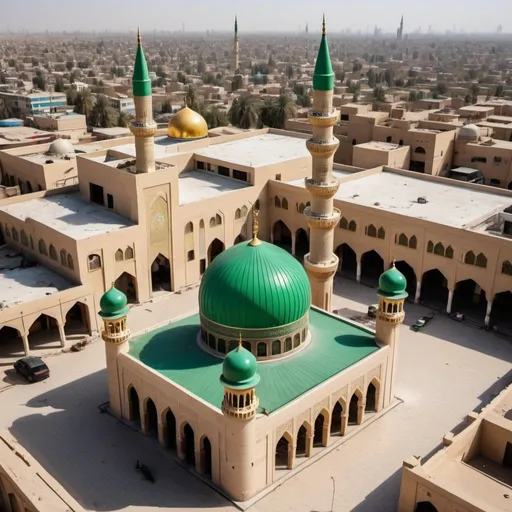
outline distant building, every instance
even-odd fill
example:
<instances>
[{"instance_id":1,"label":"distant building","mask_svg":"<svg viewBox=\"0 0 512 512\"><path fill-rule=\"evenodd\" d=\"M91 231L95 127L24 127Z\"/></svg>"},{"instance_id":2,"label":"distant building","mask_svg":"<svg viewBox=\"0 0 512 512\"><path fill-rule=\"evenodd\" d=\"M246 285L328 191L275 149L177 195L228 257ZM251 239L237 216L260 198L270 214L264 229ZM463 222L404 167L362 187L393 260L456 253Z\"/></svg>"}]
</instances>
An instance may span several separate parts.
<instances>
[{"instance_id":1,"label":"distant building","mask_svg":"<svg viewBox=\"0 0 512 512\"><path fill-rule=\"evenodd\" d=\"M30 116L42 113L49 113L54 110L60 108L67 106L66 94L54 92L21 93L5 92L0 92L0 99L4 100L4 105L9 114L15 117L25 116Z\"/></svg>"}]
</instances>

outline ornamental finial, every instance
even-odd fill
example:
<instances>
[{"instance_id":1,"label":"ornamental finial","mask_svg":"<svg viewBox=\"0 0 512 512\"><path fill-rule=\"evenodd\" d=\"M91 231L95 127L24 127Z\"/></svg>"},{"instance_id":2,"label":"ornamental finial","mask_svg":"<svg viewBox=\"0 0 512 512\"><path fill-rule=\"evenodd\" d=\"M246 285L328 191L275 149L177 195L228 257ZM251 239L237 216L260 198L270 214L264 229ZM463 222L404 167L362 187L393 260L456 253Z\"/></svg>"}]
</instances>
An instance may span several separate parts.
<instances>
[{"instance_id":1,"label":"ornamental finial","mask_svg":"<svg viewBox=\"0 0 512 512\"><path fill-rule=\"evenodd\" d=\"M141 46L141 34L140 27L138 27L137 32L137 42L138 46Z\"/></svg>"},{"instance_id":2,"label":"ornamental finial","mask_svg":"<svg viewBox=\"0 0 512 512\"><path fill-rule=\"evenodd\" d=\"M249 244L251 246L257 246L261 244L261 242L258 238L259 224L259 210L254 207L253 208L253 238Z\"/></svg>"},{"instance_id":3,"label":"ornamental finial","mask_svg":"<svg viewBox=\"0 0 512 512\"><path fill-rule=\"evenodd\" d=\"M325 36L326 34L326 29L325 14L323 14L322 29L322 36Z\"/></svg>"},{"instance_id":4,"label":"ornamental finial","mask_svg":"<svg viewBox=\"0 0 512 512\"><path fill-rule=\"evenodd\" d=\"M238 349L240 350L242 347L242 334L243 333L239 332L239 338Z\"/></svg>"},{"instance_id":5,"label":"ornamental finial","mask_svg":"<svg viewBox=\"0 0 512 512\"><path fill-rule=\"evenodd\" d=\"M396 260L397 259L393 258L392 263L392 268L395 268L395 264Z\"/></svg>"}]
</instances>

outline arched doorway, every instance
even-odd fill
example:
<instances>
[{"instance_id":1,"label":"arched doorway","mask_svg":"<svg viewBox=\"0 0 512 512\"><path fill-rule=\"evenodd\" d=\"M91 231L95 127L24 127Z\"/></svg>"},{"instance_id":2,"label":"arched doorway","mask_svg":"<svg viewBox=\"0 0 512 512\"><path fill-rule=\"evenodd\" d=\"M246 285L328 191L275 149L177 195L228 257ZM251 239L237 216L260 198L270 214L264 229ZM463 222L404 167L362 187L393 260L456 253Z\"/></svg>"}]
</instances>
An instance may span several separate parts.
<instances>
[{"instance_id":1,"label":"arched doorway","mask_svg":"<svg viewBox=\"0 0 512 512\"><path fill-rule=\"evenodd\" d=\"M498 332L501 332L512 336L512 323L510 319L510 313L512 310L512 292L508 291L495 294L493 301L490 320L490 325L496 328Z\"/></svg>"},{"instance_id":2,"label":"arched doorway","mask_svg":"<svg viewBox=\"0 0 512 512\"><path fill-rule=\"evenodd\" d=\"M153 400L149 398L146 402L146 409L145 426L146 432L150 435L154 437L158 437L158 419L157 410Z\"/></svg>"},{"instance_id":3,"label":"arched doorway","mask_svg":"<svg viewBox=\"0 0 512 512\"><path fill-rule=\"evenodd\" d=\"M177 445L176 438L176 419L172 411L169 409L166 413L165 417L166 431L166 444L168 448L172 450L176 450Z\"/></svg>"},{"instance_id":4,"label":"arched doorway","mask_svg":"<svg viewBox=\"0 0 512 512\"><path fill-rule=\"evenodd\" d=\"M152 292L168 291L167 292L171 291L171 271L169 259L162 255L163 254L158 254L151 265L151 272Z\"/></svg>"},{"instance_id":5,"label":"arched doorway","mask_svg":"<svg viewBox=\"0 0 512 512\"><path fill-rule=\"evenodd\" d=\"M374 249L363 254L361 262L361 281L371 286L377 286L379 277L384 271L384 262L382 258Z\"/></svg>"},{"instance_id":6,"label":"arched doorway","mask_svg":"<svg viewBox=\"0 0 512 512\"><path fill-rule=\"evenodd\" d=\"M279 220L274 224L272 234L273 232L273 243L291 253L292 240L291 233L289 229L283 221Z\"/></svg>"},{"instance_id":7,"label":"arched doorway","mask_svg":"<svg viewBox=\"0 0 512 512\"><path fill-rule=\"evenodd\" d=\"M68 338L80 338L91 333L88 310L87 306L81 302L77 302L66 314L64 327L66 336Z\"/></svg>"},{"instance_id":8,"label":"arched doorway","mask_svg":"<svg viewBox=\"0 0 512 512\"><path fill-rule=\"evenodd\" d=\"M195 467L195 449L194 432L191 426L187 422L183 428L183 451L185 458L185 462Z\"/></svg>"},{"instance_id":9,"label":"arched doorway","mask_svg":"<svg viewBox=\"0 0 512 512\"><path fill-rule=\"evenodd\" d=\"M35 350L45 348L56 348L61 346L60 335L56 319L45 314L41 314L32 324L29 330L28 340L31 349Z\"/></svg>"},{"instance_id":10,"label":"arched doorway","mask_svg":"<svg viewBox=\"0 0 512 512\"><path fill-rule=\"evenodd\" d=\"M377 391L376 387L373 382L368 385L366 396L366 401L365 412L377 412Z\"/></svg>"},{"instance_id":11,"label":"arched doorway","mask_svg":"<svg viewBox=\"0 0 512 512\"><path fill-rule=\"evenodd\" d=\"M342 405L337 401L332 411L331 420L330 432L331 436L334 435L341 435L342 419L343 410Z\"/></svg>"},{"instance_id":12,"label":"arched doorway","mask_svg":"<svg viewBox=\"0 0 512 512\"><path fill-rule=\"evenodd\" d=\"M299 429L297 434L296 451L296 458L308 456L307 451L307 428L304 423Z\"/></svg>"},{"instance_id":13,"label":"arched doorway","mask_svg":"<svg viewBox=\"0 0 512 512\"><path fill-rule=\"evenodd\" d=\"M339 263L337 273L345 277L355 278L357 271L357 257L355 252L348 244L344 243L336 248L335 253L339 259Z\"/></svg>"},{"instance_id":14,"label":"arched doorway","mask_svg":"<svg viewBox=\"0 0 512 512\"><path fill-rule=\"evenodd\" d=\"M210 243L208 250L208 263L211 264L216 257L225 250L225 246L223 242L216 238Z\"/></svg>"},{"instance_id":15,"label":"arched doorway","mask_svg":"<svg viewBox=\"0 0 512 512\"><path fill-rule=\"evenodd\" d=\"M480 322L482 322L485 316L487 303L485 291L472 279L457 282L453 297L452 312L458 312L462 313L466 316Z\"/></svg>"},{"instance_id":16,"label":"arched doorway","mask_svg":"<svg viewBox=\"0 0 512 512\"><path fill-rule=\"evenodd\" d=\"M423 274L421 288L421 303L437 309L443 310L446 309L449 293L447 280L441 272L437 269L431 269Z\"/></svg>"},{"instance_id":17,"label":"arched doorway","mask_svg":"<svg viewBox=\"0 0 512 512\"><path fill-rule=\"evenodd\" d=\"M9 492L8 496L9 500L10 512L22 512L20 505L15 495Z\"/></svg>"},{"instance_id":18,"label":"arched doorway","mask_svg":"<svg viewBox=\"0 0 512 512\"><path fill-rule=\"evenodd\" d=\"M359 416L358 412L359 406L359 398L356 393L354 393L351 398L349 407L349 411L348 424L351 425L355 425L359 424L358 417Z\"/></svg>"},{"instance_id":19,"label":"arched doorway","mask_svg":"<svg viewBox=\"0 0 512 512\"><path fill-rule=\"evenodd\" d=\"M129 394L129 400L130 420L136 423L138 428L140 428L140 409L139 398L137 393L134 387L130 387Z\"/></svg>"},{"instance_id":20,"label":"arched doorway","mask_svg":"<svg viewBox=\"0 0 512 512\"><path fill-rule=\"evenodd\" d=\"M324 434L324 427L327 423L327 419L322 411L318 415L315 421L314 428L313 443L313 447L318 447L327 446L327 440Z\"/></svg>"},{"instance_id":21,"label":"arched doorway","mask_svg":"<svg viewBox=\"0 0 512 512\"><path fill-rule=\"evenodd\" d=\"M292 469L291 465L290 449L290 441L287 437L287 434L284 434L279 440L276 445L275 456L275 469Z\"/></svg>"},{"instance_id":22,"label":"arched doorway","mask_svg":"<svg viewBox=\"0 0 512 512\"><path fill-rule=\"evenodd\" d=\"M295 240L295 256L301 260L309 251L309 241L307 233L304 229L300 228L296 231Z\"/></svg>"},{"instance_id":23,"label":"arched doorway","mask_svg":"<svg viewBox=\"0 0 512 512\"><path fill-rule=\"evenodd\" d=\"M9 326L0 326L0 358L5 357L10 357L18 355L21 357L24 353L24 349L21 334L18 330Z\"/></svg>"},{"instance_id":24,"label":"arched doorway","mask_svg":"<svg viewBox=\"0 0 512 512\"><path fill-rule=\"evenodd\" d=\"M210 477L212 473L212 456L211 443L206 435L201 442L201 449L202 461L201 465L202 473Z\"/></svg>"},{"instance_id":25,"label":"arched doorway","mask_svg":"<svg viewBox=\"0 0 512 512\"><path fill-rule=\"evenodd\" d=\"M137 294L136 281L135 277L130 274L124 271L115 281L115 287L126 295L128 302L133 304L137 302Z\"/></svg>"},{"instance_id":26,"label":"arched doorway","mask_svg":"<svg viewBox=\"0 0 512 512\"><path fill-rule=\"evenodd\" d=\"M245 242L245 239L241 234L237 236L234 242L234 245L236 245L243 242L244 240Z\"/></svg>"},{"instance_id":27,"label":"arched doorway","mask_svg":"<svg viewBox=\"0 0 512 512\"><path fill-rule=\"evenodd\" d=\"M413 268L405 261L402 260L395 262L395 266L405 277L407 282L407 286L406 290L409 295L409 300L414 301L416 292L417 284L417 280L415 272Z\"/></svg>"},{"instance_id":28,"label":"arched doorway","mask_svg":"<svg viewBox=\"0 0 512 512\"><path fill-rule=\"evenodd\" d=\"M438 512L437 508L431 503L429 502L420 502L416 505L415 512Z\"/></svg>"}]
</instances>

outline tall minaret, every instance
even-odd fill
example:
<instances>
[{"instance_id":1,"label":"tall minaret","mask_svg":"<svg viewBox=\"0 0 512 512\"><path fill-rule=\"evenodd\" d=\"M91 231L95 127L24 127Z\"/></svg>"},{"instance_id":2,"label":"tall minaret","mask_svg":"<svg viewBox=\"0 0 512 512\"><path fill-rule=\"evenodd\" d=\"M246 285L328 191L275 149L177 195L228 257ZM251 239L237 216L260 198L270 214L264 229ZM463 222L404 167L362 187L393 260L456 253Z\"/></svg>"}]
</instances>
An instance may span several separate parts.
<instances>
[{"instance_id":1,"label":"tall minaret","mask_svg":"<svg viewBox=\"0 0 512 512\"><path fill-rule=\"evenodd\" d=\"M155 170L154 137L157 127L156 123L153 121L152 102L152 91L151 80L149 76L148 67L142 47L140 29L138 29L138 44L132 82L135 107L135 118L130 124L130 129L135 137L136 155L136 170L140 173L147 173Z\"/></svg>"},{"instance_id":2,"label":"tall minaret","mask_svg":"<svg viewBox=\"0 0 512 512\"><path fill-rule=\"evenodd\" d=\"M403 16L402 14L401 20L399 32L399 40L402 41L403 37Z\"/></svg>"},{"instance_id":3,"label":"tall minaret","mask_svg":"<svg viewBox=\"0 0 512 512\"><path fill-rule=\"evenodd\" d=\"M235 16L234 33L234 40L233 61L233 73L235 74L238 72L239 68L239 46L238 27L237 16Z\"/></svg>"},{"instance_id":4,"label":"tall minaret","mask_svg":"<svg viewBox=\"0 0 512 512\"><path fill-rule=\"evenodd\" d=\"M324 15L322 27L322 37L313 76L313 106L308 115L308 119L312 126L312 137L305 143L312 156L312 178L306 179L306 187L311 195L311 207L307 207L304 212L307 217L310 230L310 252L304 256L304 264L311 283L312 295L312 305L331 311L333 277L338 266L338 258L333 252L334 228L340 219L340 211L333 207L333 199L339 187L338 180L333 177L332 172L333 156L339 145L339 140L333 136L333 125L337 122L339 114L333 107L334 74L331 63L326 36Z\"/></svg>"}]
</instances>

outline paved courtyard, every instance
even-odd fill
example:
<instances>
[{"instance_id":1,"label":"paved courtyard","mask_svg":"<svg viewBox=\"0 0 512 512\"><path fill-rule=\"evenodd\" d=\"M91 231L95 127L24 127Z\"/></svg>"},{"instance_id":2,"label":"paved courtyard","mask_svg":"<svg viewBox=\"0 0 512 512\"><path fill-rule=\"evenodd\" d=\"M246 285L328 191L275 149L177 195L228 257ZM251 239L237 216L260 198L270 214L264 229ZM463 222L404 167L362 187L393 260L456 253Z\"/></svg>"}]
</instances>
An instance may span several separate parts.
<instances>
[{"instance_id":1,"label":"paved courtyard","mask_svg":"<svg viewBox=\"0 0 512 512\"><path fill-rule=\"evenodd\" d=\"M403 402L341 445L295 475L250 508L254 512L326 512L331 510L334 483L334 511L380 512L395 511L400 481L400 470L403 459L412 454L426 455L438 446L443 435L461 422L469 411L478 409L511 381L512 343L492 334L457 323L441 315L436 316L420 334L409 331L409 325L429 311L425 307L406 304L406 324L402 328L399 353L396 394ZM0 428L8 428L21 443L86 509L99 511L202 510L235 511L235 507L209 487L182 468L152 439L133 431L97 408L108 399L102 342L97 342L78 353L70 353L47 358L53 374L48 381L27 386L8 371L0 383ZM174 295L132 309L129 319L131 332L140 332L171 317L186 315L197 305L197 288L181 295ZM336 283L333 307L350 316L365 312L368 305L376 302L375 290L340 278ZM153 469L157 478L156 485L144 482L133 467L138 458Z\"/></svg>"}]
</instances>

